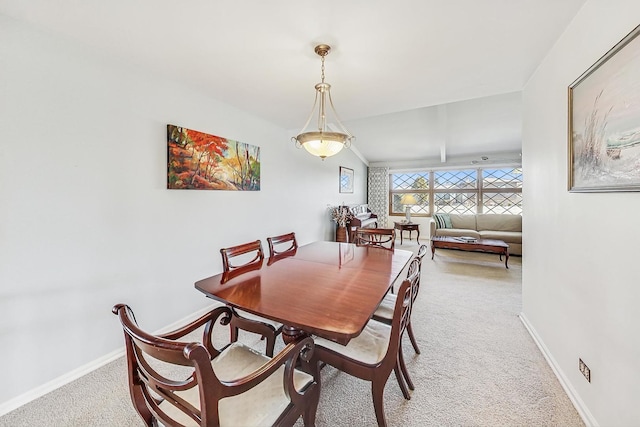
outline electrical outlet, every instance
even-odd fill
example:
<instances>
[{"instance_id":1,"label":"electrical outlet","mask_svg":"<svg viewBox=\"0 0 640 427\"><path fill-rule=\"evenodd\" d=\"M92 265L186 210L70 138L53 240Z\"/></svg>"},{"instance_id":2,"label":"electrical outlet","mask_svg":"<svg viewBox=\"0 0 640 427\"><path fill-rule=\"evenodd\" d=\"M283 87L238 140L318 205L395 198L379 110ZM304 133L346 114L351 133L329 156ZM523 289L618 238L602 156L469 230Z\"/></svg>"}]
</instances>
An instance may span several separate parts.
<instances>
[{"instance_id":1,"label":"electrical outlet","mask_svg":"<svg viewBox=\"0 0 640 427\"><path fill-rule=\"evenodd\" d=\"M588 382L591 382L591 378L590 371L589 367L586 365L582 359L579 359L579 369Z\"/></svg>"}]
</instances>

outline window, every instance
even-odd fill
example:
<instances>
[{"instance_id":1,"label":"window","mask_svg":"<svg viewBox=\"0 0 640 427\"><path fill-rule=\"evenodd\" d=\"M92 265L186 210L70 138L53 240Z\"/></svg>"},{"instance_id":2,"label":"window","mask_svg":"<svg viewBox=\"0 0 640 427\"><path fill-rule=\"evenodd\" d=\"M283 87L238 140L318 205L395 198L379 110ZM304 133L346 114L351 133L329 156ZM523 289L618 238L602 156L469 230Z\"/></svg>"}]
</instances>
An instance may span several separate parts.
<instances>
[{"instance_id":1,"label":"window","mask_svg":"<svg viewBox=\"0 0 640 427\"><path fill-rule=\"evenodd\" d=\"M461 214L494 213L522 214L522 168L484 168L390 173L390 201L389 215L400 215L404 214L406 207L410 207L412 215L421 216L428 216L436 212Z\"/></svg>"},{"instance_id":2,"label":"window","mask_svg":"<svg viewBox=\"0 0 640 427\"><path fill-rule=\"evenodd\" d=\"M430 198L429 183L430 179L429 172L417 172L413 173L394 173L390 174L390 215L399 215L404 214L406 206L411 206L411 213L425 216L429 215Z\"/></svg>"},{"instance_id":3,"label":"window","mask_svg":"<svg viewBox=\"0 0 640 427\"><path fill-rule=\"evenodd\" d=\"M505 214L522 214L522 172L521 168L505 168L501 169L482 169L482 184L481 189L483 213Z\"/></svg>"}]
</instances>

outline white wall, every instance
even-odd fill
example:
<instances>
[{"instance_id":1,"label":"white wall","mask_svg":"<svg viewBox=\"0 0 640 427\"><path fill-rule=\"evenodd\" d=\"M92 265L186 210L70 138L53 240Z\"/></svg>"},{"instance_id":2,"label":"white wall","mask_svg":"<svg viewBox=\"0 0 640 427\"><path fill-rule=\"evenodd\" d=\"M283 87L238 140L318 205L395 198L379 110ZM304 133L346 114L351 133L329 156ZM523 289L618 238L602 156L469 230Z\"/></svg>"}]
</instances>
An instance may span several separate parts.
<instances>
[{"instance_id":1,"label":"white wall","mask_svg":"<svg viewBox=\"0 0 640 427\"><path fill-rule=\"evenodd\" d=\"M640 3L636 0L591 0L586 3L527 84L524 91L523 140L523 169L525 173L523 232L525 236L523 266L523 319L544 349L589 424L605 426L640 426L640 370L637 365L640 360L640 297L638 252L640 197L639 193L568 193L567 188L567 87L639 23ZM578 370L578 358L582 358L591 370L592 380L589 384Z\"/></svg>"},{"instance_id":2,"label":"white wall","mask_svg":"<svg viewBox=\"0 0 640 427\"><path fill-rule=\"evenodd\" d=\"M101 58L88 49L38 31L0 14L0 258L0 367L1 371L0 404L6 407L28 392L116 350L123 346L122 331L110 308L120 301L131 305L144 328L155 331L212 303L193 288L194 281L221 272L219 248L294 230L302 244L332 236L326 205L366 203L366 166L349 150L323 162L294 147L287 132L176 83L161 79L110 58ZM260 146L262 175L260 192L166 190L166 124L170 123ZM338 193L338 166L354 168L356 176L355 193L346 195Z\"/></svg>"}]
</instances>

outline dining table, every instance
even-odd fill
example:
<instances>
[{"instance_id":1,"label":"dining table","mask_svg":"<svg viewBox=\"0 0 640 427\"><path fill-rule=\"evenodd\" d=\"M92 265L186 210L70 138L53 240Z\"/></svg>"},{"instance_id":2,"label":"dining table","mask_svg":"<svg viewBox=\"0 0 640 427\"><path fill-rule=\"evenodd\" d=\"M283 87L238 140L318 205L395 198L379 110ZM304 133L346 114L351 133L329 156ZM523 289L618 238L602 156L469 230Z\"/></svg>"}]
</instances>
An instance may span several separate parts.
<instances>
[{"instance_id":1,"label":"dining table","mask_svg":"<svg viewBox=\"0 0 640 427\"><path fill-rule=\"evenodd\" d=\"M345 345L353 338L360 334L386 294L390 290L414 255L411 251L396 249L392 251L346 243L316 241L299 247L284 256L275 257L264 261L254 269L232 277L222 273L197 281L195 287L207 296L228 306L283 323L283 340L288 343L301 335L316 335Z\"/></svg>"}]
</instances>

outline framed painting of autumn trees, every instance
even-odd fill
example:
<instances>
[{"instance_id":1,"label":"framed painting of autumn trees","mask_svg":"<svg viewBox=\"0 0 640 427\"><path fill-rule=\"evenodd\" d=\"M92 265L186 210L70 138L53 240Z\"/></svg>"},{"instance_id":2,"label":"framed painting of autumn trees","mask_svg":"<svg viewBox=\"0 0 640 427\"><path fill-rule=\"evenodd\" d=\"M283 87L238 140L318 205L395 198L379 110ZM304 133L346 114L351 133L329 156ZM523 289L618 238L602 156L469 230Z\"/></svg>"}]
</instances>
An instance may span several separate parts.
<instances>
[{"instance_id":1,"label":"framed painting of autumn trees","mask_svg":"<svg viewBox=\"0 0 640 427\"><path fill-rule=\"evenodd\" d=\"M233 190L240 191L260 191L260 148L252 145L173 125L167 125L168 155L168 167L167 184L169 189Z\"/></svg>"}]
</instances>

